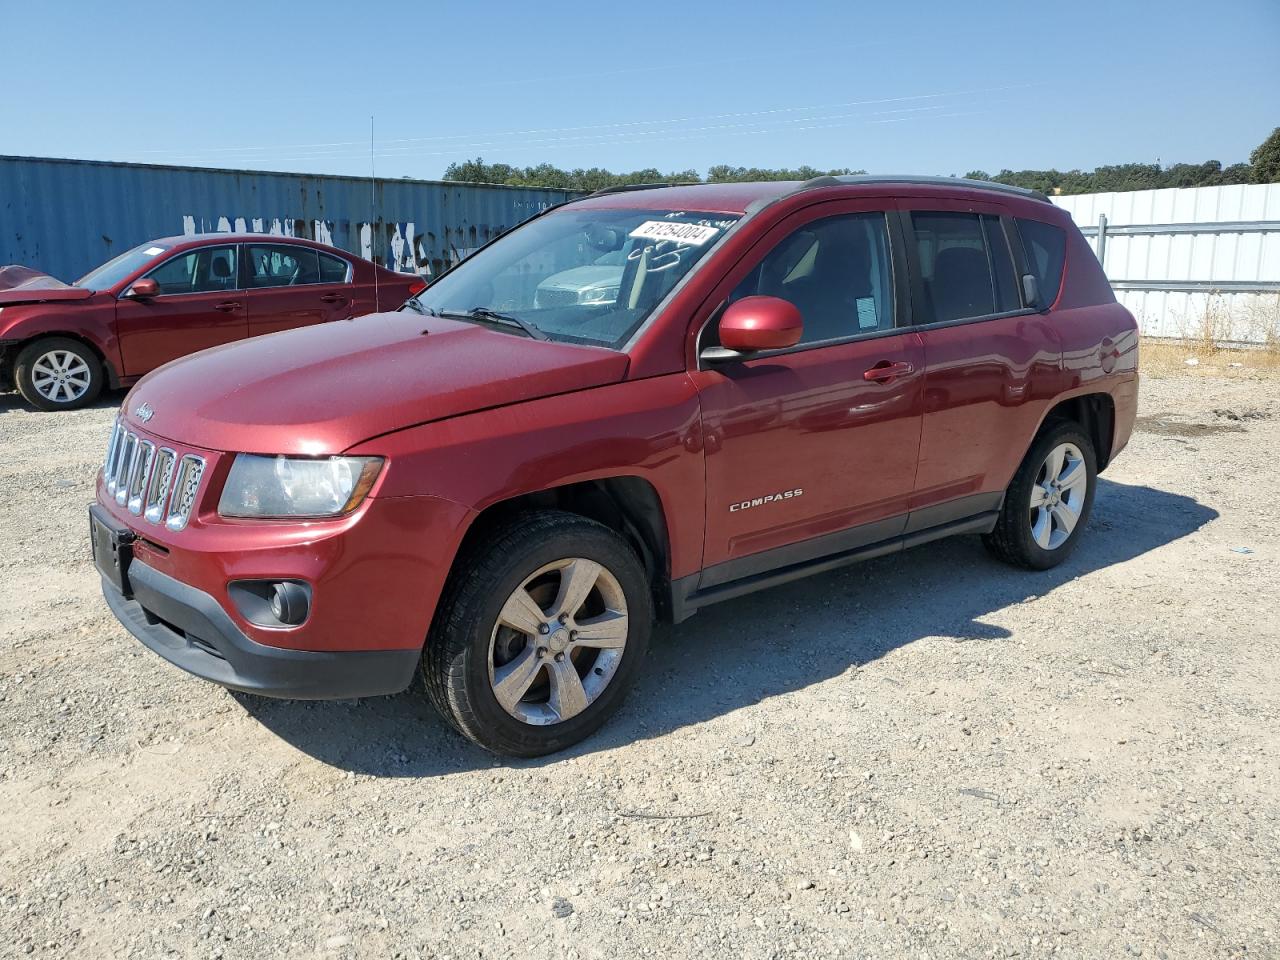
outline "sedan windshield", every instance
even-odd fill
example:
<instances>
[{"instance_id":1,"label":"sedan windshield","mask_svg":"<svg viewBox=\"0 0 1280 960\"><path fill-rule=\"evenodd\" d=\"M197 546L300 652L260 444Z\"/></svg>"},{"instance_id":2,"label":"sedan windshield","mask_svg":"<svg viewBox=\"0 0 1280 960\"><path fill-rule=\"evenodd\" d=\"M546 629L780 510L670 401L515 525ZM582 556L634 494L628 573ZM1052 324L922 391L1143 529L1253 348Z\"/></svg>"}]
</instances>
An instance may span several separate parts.
<instances>
[{"instance_id":1,"label":"sedan windshield","mask_svg":"<svg viewBox=\"0 0 1280 960\"><path fill-rule=\"evenodd\" d=\"M571 206L532 221L474 255L427 288L416 299L419 306L436 314L495 324L556 340L597 344L619 349L669 292L718 241L738 218L730 215L671 210L575 209Z\"/></svg>"},{"instance_id":2,"label":"sedan windshield","mask_svg":"<svg viewBox=\"0 0 1280 960\"><path fill-rule=\"evenodd\" d=\"M76 286L93 290L104 290L112 287L146 265L169 248L155 243L145 243L121 254L90 272L76 282Z\"/></svg>"}]
</instances>

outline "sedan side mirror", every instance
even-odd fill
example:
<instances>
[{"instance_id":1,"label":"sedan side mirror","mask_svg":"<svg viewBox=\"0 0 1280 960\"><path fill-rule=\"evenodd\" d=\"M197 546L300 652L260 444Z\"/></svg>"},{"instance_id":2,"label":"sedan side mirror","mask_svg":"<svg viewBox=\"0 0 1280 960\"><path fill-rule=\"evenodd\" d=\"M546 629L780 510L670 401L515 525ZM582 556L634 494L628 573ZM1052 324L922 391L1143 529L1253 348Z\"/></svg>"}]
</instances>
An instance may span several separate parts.
<instances>
[{"instance_id":1,"label":"sedan side mirror","mask_svg":"<svg viewBox=\"0 0 1280 960\"><path fill-rule=\"evenodd\" d=\"M124 296L135 299L147 299L158 295L159 291L159 285L157 281L151 278L143 278L134 282Z\"/></svg>"},{"instance_id":2,"label":"sedan side mirror","mask_svg":"<svg viewBox=\"0 0 1280 960\"><path fill-rule=\"evenodd\" d=\"M702 359L710 362L740 360L762 351L790 348L800 342L803 332L803 324L800 312L793 304L780 298L768 296L750 296L730 304L720 318L718 329L720 346L707 348L701 352Z\"/></svg>"}]
</instances>

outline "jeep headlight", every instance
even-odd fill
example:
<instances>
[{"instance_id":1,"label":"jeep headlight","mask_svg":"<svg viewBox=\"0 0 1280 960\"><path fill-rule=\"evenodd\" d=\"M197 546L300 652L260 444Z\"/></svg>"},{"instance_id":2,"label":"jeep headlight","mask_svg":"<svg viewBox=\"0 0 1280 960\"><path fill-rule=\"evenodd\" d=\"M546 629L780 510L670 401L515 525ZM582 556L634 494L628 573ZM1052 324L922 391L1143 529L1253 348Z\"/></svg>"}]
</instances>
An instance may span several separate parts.
<instances>
[{"instance_id":1,"label":"jeep headlight","mask_svg":"<svg viewBox=\"0 0 1280 960\"><path fill-rule=\"evenodd\" d=\"M294 458L239 454L232 465L219 501L219 514L225 517L282 518L316 518L340 516L353 510L366 498L384 462L381 457L360 457Z\"/></svg>"}]
</instances>

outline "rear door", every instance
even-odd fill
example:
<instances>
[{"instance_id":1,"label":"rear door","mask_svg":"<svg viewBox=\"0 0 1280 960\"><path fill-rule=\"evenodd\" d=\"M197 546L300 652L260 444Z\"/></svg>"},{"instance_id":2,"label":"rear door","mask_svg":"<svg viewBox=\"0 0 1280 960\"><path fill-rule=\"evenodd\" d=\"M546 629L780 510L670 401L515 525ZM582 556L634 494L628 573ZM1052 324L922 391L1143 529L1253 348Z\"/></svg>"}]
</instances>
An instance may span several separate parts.
<instances>
[{"instance_id":1,"label":"rear door","mask_svg":"<svg viewBox=\"0 0 1280 960\"><path fill-rule=\"evenodd\" d=\"M798 306L806 330L799 346L693 372L700 395L706 460L707 513L702 588L897 536L904 528L913 485L920 433L923 352L918 334L902 325L906 286L890 204L882 199L823 203L794 214L772 229L728 277L714 296L732 300L751 295L776 295ZM714 318L702 334L701 348L714 343Z\"/></svg>"},{"instance_id":2,"label":"rear door","mask_svg":"<svg viewBox=\"0 0 1280 960\"><path fill-rule=\"evenodd\" d=\"M300 244L262 242L246 244L241 279L248 316L248 331L250 336L352 317L354 298L351 264L343 258Z\"/></svg>"},{"instance_id":3,"label":"rear door","mask_svg":"<svg viewBox=\"0 0 1280 960\"><path fill-rule=\"evenodd\" d=\"M160 292L154 297L140 300L124 297L116 303L116 320L125 377L139 376L169 361L194 352L244 338L247 334L246 312L237 285L237 245L223 244L185 250L159 264L144 276L158 282Z\"/></svg>"},{"instance_id":4,"label":"rear door","mask_svg":"<svg viewBox=\"0 0 1280 960\"><path fill-rule=\"evenodd\" d=\"M1044 316L1023 305L1018 282L1020 256L1011 245L1017 235L1005 208L997 203L904 198L900 203L913 279L913 315L924 344L924 417L909 532L996 508L1049 399L1058 391L1061 349L1057 333Z\"/></svg>"}]
</instances>

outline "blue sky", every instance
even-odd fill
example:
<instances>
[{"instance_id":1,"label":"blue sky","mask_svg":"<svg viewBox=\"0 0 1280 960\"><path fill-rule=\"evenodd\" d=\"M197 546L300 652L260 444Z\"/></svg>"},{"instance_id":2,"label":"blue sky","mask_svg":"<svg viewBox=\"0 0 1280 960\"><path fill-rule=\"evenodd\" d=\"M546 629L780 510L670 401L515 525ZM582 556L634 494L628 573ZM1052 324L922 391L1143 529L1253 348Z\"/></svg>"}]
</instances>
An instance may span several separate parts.
<instances>
[{"instance_id":1,"label":"blue sky","mask_svg":"<svg viewBox=\"0 0 1280 960\"><path fill-rule=\"evenodd\" d=\"M218 4L0 0L6 42L0 70L3 89L19 92L0 127L0 153L364 175L369 172L370 114L375 117L378 175L438 178L450 161L475 157L516 164L705 170L710 165L853 167L879 172L962 173L972 169L1083 167L1126 161L1241 161L1280 121L1280 1L1043 3L1032 0L990 0L982 4L898 2L698 3L379 4L221 0Z\"/></svg>"}]
</instances>

